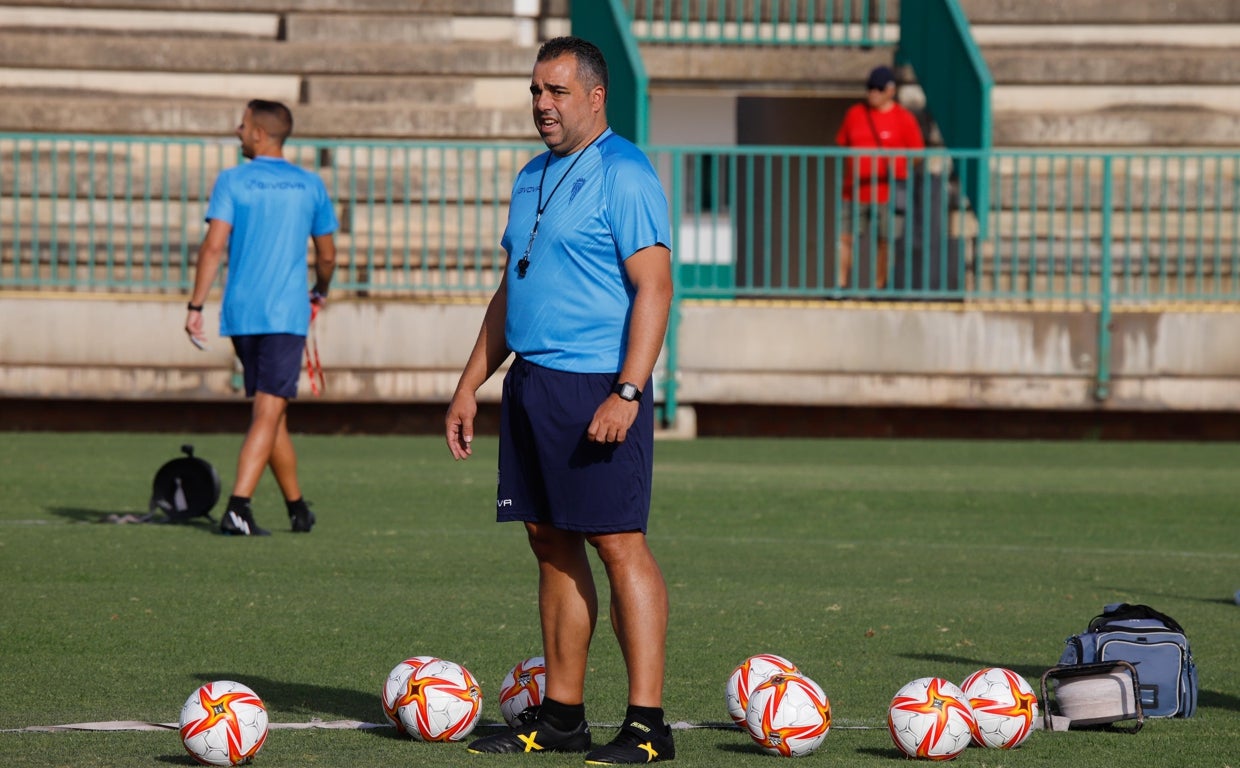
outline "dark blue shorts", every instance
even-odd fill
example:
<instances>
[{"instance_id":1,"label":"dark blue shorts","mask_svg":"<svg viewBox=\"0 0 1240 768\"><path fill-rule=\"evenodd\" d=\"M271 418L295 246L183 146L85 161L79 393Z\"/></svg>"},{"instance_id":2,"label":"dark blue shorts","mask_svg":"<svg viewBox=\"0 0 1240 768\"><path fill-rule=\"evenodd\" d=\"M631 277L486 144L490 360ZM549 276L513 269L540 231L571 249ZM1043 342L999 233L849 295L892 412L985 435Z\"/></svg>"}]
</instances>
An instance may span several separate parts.
<instances>
[{"instance_id":1,"label":"dark blue shorts","mask_svg":"<svg viewBox=\"0 0 1240 768\"><path fill-rule=\"evenodd\" d=\"M590 442L585 434L597 408L610 394L617 377L613 374L583 374L558 371L538 366L518 357L504 379L501 411L497 505L498 521L546 522L559 529L593 533L646 531L650 505L653 467L653 397L647 395L639 404L639 415L621 444L599 444Z\"/></svg>"},{"instance_id":2,"label":"dark blue shorts","mask_svg":"<svg viewBox=\"0 0 1240 768\"><path fill-rule=\"evenodd\" d=\"M247 397L253 397L257 391L292 400L296 397L301 369L301 361L306 342L304 336L289 334L260 334L231 337L234 350L243 367L245 393Z\"/></svg>"}]
</instances>

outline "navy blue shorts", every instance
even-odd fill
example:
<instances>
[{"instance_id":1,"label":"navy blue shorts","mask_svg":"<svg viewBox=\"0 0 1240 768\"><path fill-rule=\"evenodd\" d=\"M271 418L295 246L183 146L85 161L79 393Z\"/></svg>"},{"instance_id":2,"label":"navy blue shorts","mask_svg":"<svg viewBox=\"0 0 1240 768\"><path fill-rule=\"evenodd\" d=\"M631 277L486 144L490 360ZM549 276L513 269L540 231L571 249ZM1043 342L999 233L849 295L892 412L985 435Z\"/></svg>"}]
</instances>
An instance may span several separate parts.
<instances>
[{"instance_id":1,"label":"navy blue shorts","mask_svg":"<svg viewBox=\"0 0 1240 768\"><path fill-rule=\"evenodd\" d=\"M289 334L260 334L231 337L234 350L243 367L245 393L247 397L253 397L257 391L292 400L296 397L301 369L301 362L306 343L304 336Z\"/></svg>"},{"instance_id":2,"label":"navy blue shorts","mask_svg":"<svg viewBox=\"0 0 1240 768\"><path fill-rule=\"evenodd\" d=\"M559 529L593 533L646 531L650 506L653 465L653 397L647 396L639 403L639 414L622 443L604 444L589 442L586 432L597 408L609 395L617 377L613 374L583 374L558 371L539 366L518 357L504 378L501 412L497 504L497 520L549 523Z\"/></svg>"}]
</instances>

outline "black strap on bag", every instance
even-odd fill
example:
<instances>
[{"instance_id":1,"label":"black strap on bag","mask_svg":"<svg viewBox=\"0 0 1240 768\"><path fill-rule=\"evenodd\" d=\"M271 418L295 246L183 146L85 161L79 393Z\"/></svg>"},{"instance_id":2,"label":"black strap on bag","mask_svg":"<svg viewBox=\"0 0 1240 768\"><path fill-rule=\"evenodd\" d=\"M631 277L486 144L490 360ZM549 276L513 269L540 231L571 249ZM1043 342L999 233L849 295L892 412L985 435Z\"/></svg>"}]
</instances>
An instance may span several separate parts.
<instances>
[{"instance_id":1,"label":"black strap on bag","mask_svg":"<svg viewBox=\"0 0 1240 768\"><path fill-rule=\"evenodd\" d=\"M1181 634L1185 634L1183 628L1175 619L1144 604L1134 604L1121 603L1106 606L1103 613L1091 620L1088 627L1089 631L1100 631L1109 627L1113 621L1138 620L1155 620L1160 622L1170 629Z\"/></svg>"},{"instance_id":2,"label":"black strap on bag","mask_svg":"<svg viewBox=\"0 0 1240 768\"><path fill-rule=\"evenodd\" d=\"M893 179L891 184L892 204L893 211L898 214L903 214L907 207L907 179ZM871 108L867 105L865 109L865 116L875 140L877 148L886 149L874 122Z\"/></svg>"}]
</instances>

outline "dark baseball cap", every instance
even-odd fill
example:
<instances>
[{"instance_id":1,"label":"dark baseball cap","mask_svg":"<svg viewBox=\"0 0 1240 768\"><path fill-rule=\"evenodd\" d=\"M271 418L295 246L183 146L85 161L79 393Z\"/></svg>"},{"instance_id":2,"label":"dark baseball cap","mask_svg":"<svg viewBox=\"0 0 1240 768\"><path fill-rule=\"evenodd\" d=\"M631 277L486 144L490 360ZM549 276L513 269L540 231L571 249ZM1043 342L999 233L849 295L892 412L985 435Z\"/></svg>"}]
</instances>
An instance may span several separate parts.
<instances>
[{"instance_id":1,"label":"dark baseball cap","mask_svg":"<svg viewBox=\"0 0 1240 768\"><path fill-rule=\"evenodd\" d=\"M867 89L878 90L883 90L890 84L898 82L892 69L886 66L878 66L870 72L866 82Z\"/></svg>"}]
</instances>

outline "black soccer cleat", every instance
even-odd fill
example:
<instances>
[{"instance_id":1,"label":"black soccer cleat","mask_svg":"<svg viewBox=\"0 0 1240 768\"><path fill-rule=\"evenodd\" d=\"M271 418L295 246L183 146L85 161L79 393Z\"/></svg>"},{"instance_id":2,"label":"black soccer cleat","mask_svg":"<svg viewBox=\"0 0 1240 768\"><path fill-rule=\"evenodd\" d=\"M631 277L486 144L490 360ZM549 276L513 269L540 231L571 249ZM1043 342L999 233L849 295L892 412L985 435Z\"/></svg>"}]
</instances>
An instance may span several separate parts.
<instances>
[{"instance_id":1,"label":"black soccer cleat","mask_svg":"<svg viewBox=\"0 0 1240 768\"><path fill-rule=\"evenodd\" d=\"M257 526L251 511L248 507L240 511L232 510L227 510L221 521L220 528L221 532L226 535L247 536L268 536L270 532Z\"/></svg>"},{"instance_id":2,"label":"black soccer cleat","mask_svg":"<svg viewBox=\"0 0 1240 768\"><path fill-rule=\"evenodd\" d=\"M565 732L556 728L530 711L532 716L520 715L521 723L517 728L473 741L467 748L470 753L486 753L507 754L529 752L588 752L593 746L588 722L583 721L574 729Z\"/></svg>"},{"instance_id":3,"label":"black soccer cleat","mask_svg":"<svg viewBox=\"0 0 1240 768\"><path fill-rule=\"evenodd\" d=\"M309 508L306 502L302 500L292 506L289 513L291 528L291 532L310 532L316 521L315 515Z\"/></svg>"},{"instance_id":4,"label":"black soccer cleat","mask_svg":"<svg viewBox=\"0 0 1240 768\"><path fill-rule=\"evenodd\" d=\"M636 720L631 720L624 725L614 739L607 744L589 752L584 758L587 765L641 764L673 760L675 756L675 749L670 727L666 725L654 728Z\"/></svg>"}]
</instances>

